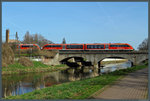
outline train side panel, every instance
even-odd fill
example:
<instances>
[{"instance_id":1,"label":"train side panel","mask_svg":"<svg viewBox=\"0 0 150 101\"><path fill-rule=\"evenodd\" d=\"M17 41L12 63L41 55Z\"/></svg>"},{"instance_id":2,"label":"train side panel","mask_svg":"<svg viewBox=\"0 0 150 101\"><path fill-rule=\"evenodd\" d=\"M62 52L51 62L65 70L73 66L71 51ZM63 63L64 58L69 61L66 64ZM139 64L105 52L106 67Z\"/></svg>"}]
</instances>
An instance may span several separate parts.
<instances>
[{"instance_id":1,"label":"train side panel","mask_svg":"<svg viewBox=\"0 0 150 101\"><path fill-rule=\"evenodd\" d=\"M105 44L85 44L85 50L105 50Z\"/></svg>"},{"instance_id":2,"label":"train side panel","mask_svg":"<svg viewBox=\"0 0 150 101\"><path fill-rule=\"evenodd\" d=\"M40 47L38 45L34 44L20 44L16 47L19 49L27 50L30 49L40 49Z\"/></svg>"},{"instance_id":3,"label":"train side panel","mask_svg":"<svg viewBox=\"0 0 150 101\"><path fill-rule=\"evenodd\" d=\"M109 44L109 50L133 50L133 47L130 45L125 43L119 44L121 43L115 44L117 43L113 44Z\"/></svg>"},{"instance_id":4,"label":"train side panel","mask_svg":"<svg viewBox=\"0 0 150 101\"><path fill-rule=\"evenodd\" d=\"M47 44L43 46L42 49L43 50L62 50L63 49L63 45L61 44Z\"/></svg>"},{"instance_id":5,"label":"train side panel","mask_svg":"<svg viewBox=\"0 0 150 101\"><path fill-rule=\"evenodd\" d=\"M84 44L65 44L65 50L84 50Z\"/></svg>"}]
</instances>

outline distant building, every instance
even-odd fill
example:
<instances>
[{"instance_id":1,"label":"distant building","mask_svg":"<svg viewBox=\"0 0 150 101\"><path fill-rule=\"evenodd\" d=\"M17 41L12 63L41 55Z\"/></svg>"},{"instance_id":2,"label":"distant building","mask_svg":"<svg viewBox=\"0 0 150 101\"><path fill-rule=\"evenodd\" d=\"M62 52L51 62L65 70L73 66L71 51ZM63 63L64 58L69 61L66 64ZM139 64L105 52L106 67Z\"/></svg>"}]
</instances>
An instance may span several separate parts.
<instances>
[{"instance_id":1,"label":"distant building","mask_svg":"<svg viewBox=\"0 0 150 101\"><path fill-rule=\"evenodd\" d=\"M22 43L20 41L12 39L10 39L9 38L8 43Z\"/></svg>"},{"instance_id":2,"label":"distant building","mask_svg":"<svg viewBox=\"0 0 150 101\"><path fill-rule=\"evenodd\" d=\"M16 43L22 43L20 41L13 39L9 39L9 33L10 33L9 29L6 29L6 43L11 43L9 44Z\"/></svg>"}]
</instances>

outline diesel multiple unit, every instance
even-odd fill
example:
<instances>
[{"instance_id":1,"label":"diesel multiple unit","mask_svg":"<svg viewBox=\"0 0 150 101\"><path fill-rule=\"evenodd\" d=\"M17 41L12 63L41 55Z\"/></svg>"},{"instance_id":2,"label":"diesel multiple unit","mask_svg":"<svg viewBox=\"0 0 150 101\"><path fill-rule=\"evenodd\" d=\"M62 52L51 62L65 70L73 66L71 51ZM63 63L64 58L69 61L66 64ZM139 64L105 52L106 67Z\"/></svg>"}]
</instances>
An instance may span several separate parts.
<instances>
[{"instance_id":1,"label":"diesel multiple unit","mask_svg":"<svg viewBox=\"0 0 150 101\"><path fill-rule=\"evenodd\" d=\"M95 44L47 44L40 48L37 44L21 44L17 47L20 49L34 49L49 50L134 50L132 46L126 43L107 43L103 44L101 43L97 43Z\"/></svg>"}]
</instances>

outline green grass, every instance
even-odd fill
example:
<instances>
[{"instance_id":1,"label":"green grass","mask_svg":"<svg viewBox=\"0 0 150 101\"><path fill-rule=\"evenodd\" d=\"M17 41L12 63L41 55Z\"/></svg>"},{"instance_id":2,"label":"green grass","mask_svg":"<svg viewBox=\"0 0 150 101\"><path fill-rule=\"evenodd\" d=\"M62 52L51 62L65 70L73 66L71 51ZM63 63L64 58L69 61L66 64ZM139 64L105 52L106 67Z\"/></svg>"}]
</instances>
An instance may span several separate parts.
<instances>
[{"instance_id":1,"label":"green grass","mask_svg":"<svg viewBox=\"0 0 150 101\"><path fill-rule=\"evenodd\" d=\"M65 83L58 85L54 85L50 87L41 89L42 90L36 90L32 92L17 96L11 96L4 98L7 99L86 99L91 95L107 85L110 84L118 79L118 78L127 74L134 71L148 67L146 66L148 65L144 65L140 66L137 66L130 68L122 70L120 70L110 73L106 74L96 77L73 82Z\"/></svg>"},{"instance_id":2,"label":"green grass","mask_svg":"<svg viewBox=\"0 0 150 101\"><path fill-rule=\"evenodd\" d=\"M3 67L2 70L2 74L16 74L20 73L35 72L42 72L51 71L62 70L68 68L66 66L62 64L62 65L51 66L43 64L43 63L37 61L33 61L34 66L32 67L28 67L24 66L17 62L15 62L15 63L10 65L7 67Z\"/></svg>"}]
</instances>

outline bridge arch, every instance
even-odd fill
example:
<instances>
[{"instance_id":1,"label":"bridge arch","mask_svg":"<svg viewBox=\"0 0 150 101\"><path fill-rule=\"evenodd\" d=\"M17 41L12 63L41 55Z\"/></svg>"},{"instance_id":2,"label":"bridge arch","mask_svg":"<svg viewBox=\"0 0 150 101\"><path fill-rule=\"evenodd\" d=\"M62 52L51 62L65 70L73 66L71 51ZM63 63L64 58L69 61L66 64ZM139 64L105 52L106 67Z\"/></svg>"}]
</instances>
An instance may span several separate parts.
<instances>
[{"instance_id":1,"label":"bridge arch","mask_svg":"<svg viewBox=\"0 0 150 101\"><path fill-rule=\"evenodd\" d=\"M65 64L71 67L75 67L82 66L84 63L84 58L83 57L75 56L70 56L72 57L67 57L61 60L60 61L61 64Z\"/></svg>"},{"instance_id":2,"label":"bridge arch","mask_svg":"<svg viewBox=\"0 0 150 101\"><path fill-rule=\"evenodd\" d=\"M101 62L105 59L113 58L116 59L126 59L131 62L131 66L133 66L133 61L130 59L124 57L114 56L108 56L110 57L105 57L101 58L98 62L98 67L102 66L101 65Z\"/></svg>"},{"instance_id":3,"label":"bridge arch","mask_svg":"<svg viewBox=\"0 0 150 101\"><path fill-rule=\"evenodd\" d=\"M70 56L72 57L67 57L59 61L62 62L60 63L66 62L70 59L74 59L75 62L80 62L84 60L84 58L83 57L75 56Z\"/></svg>"}]
</instances>

